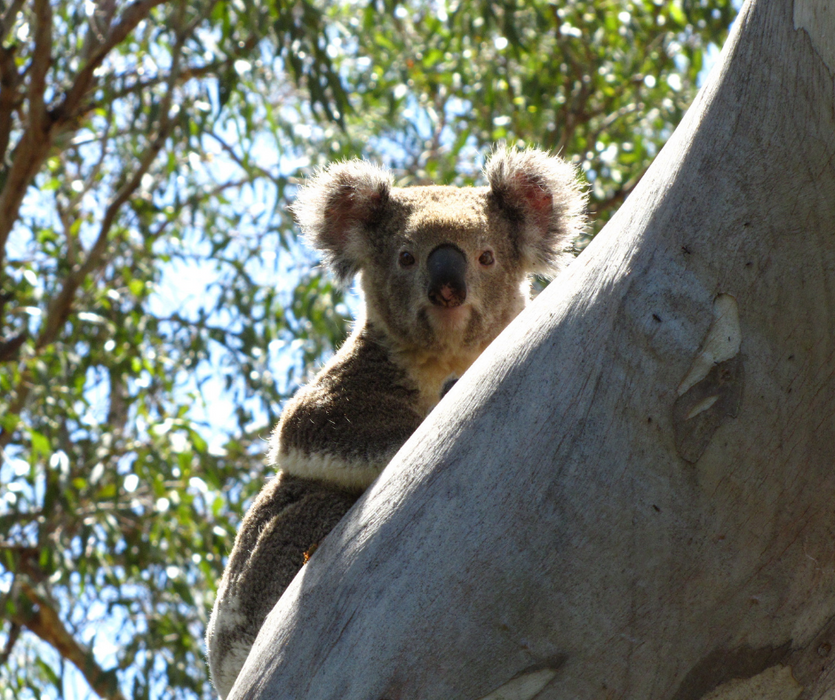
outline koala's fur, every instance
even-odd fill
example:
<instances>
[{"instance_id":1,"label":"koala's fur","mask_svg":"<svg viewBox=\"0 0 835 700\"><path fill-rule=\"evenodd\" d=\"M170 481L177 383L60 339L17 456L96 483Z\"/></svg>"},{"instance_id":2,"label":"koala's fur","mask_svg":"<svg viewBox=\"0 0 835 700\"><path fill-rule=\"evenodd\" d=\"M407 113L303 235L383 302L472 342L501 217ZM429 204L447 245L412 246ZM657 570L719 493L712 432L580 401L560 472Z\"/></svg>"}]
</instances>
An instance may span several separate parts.
<instances>
[{"instance_id":1,"label":"koala's fur","mask_svg":"<svg viewBox=\"0 0 835 700\"><path fill-rule=\"evenodd\" d=\"M566 242L582 230L585 200L572 166L540 151L499 149L484 167L489 186L474 188L439 186L395 188L389 172L361 160L335 164L320 173L302 189L292 209L309 243L323 253L325 262L343 285L359 273L366 306L351 336L321 372L288 403L271 440L270 462L278 467L278 477L266 485L246 515L222 579L207 633L208 656L215 685L222 698L228 694L269 611L306 560L306 554L326 536L438 402L450 378L458 377L529 301L531 274L554 274Z\"/></svg>"}]
</instances>

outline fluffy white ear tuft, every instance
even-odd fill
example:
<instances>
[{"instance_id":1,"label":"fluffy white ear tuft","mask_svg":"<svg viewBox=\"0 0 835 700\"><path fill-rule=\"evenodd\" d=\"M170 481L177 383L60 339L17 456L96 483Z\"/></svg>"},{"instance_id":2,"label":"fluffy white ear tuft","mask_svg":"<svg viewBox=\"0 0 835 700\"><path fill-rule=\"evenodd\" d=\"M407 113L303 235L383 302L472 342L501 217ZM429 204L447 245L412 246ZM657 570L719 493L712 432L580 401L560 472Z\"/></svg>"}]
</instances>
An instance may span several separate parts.
<instances>
[{"instance_id":1,"label":"fluffy white ear tuft","mask_svg":"<svg viewBox=\"0 0 835 700\"><path fill-rule=\"evenodd\" d=\"M392 184L392 176L387 170L366 161L353 160L334 164L321 171L301 188L291 209L307 241L316 249L323 253L325 263L334 274L339 284L347 285L360 270L365 256L365 238L362 234L363 227L375 224L387 204Z\"/></svg>"},{"instance_id":2,"label":"fluffy white ear tuft","mask_svg":"<svg viewBox=\"0 0 835 700\"><path fill-rule=\"evenodd\" d=\"M486 163L484 172L491 189L491 193L499 207L511 221L518 225L517 247L527 270L535 274L552 275L558 271L562 254L567 243L586 228L585 210L587 197L574 166L558 157L537 149L515 150L502 146L496 149Z\"/></svg>"}]
</instances>

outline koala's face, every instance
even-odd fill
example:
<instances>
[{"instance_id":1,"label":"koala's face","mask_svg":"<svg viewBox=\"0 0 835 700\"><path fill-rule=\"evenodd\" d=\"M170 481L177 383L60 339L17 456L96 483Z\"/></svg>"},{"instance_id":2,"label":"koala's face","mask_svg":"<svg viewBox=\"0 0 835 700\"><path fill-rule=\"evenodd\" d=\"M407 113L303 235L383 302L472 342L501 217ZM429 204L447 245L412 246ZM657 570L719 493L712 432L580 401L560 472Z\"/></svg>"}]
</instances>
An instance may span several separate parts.
<instances>
[{"instance_id":1,"label":"koala's face","mask_svg":"<svg viewBox=\"0 0 835 700\"><path fill-rule=\"evenodd\" d=\"M309 241L325 254L325 261L342 282L347 282L360 272L368 321L383 327L390 339L407 350L483 349L526 304L531 273L554 273L564 242L583 228L584 198L571 165L540 151L497 150L484 169L490 186L481 188L429 187L393 188L390 173L360 160L330 166L302 189L293 209Z\"/></svg>"},{"instance_id":2,"label":"koala's face","mask_svg":"<svg viewBox=\"0 0 835 700\"><path fill-rule=\"evenodd\" d=\"M489 188L415 187L392 189L383 214L363 232L369 250L361 265L361 278L369 321L385 326L390 337L407 347L440 350L455 348L482 349L524 308L529 294L528 270L513 243L512 224L492 201Z\"/></svg>"}]
</instances>

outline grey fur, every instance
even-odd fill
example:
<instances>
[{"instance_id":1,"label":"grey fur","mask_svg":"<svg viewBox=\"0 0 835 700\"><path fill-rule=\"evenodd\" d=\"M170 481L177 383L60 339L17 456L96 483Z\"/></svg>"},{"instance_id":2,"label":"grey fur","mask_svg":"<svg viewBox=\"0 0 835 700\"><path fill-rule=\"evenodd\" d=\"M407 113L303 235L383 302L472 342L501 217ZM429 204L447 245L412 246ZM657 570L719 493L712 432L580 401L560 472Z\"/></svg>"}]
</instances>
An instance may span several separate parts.
<instances>
[{"instance_id":1,"label":"grey fur","mask_svg":"<svg viewBox=\"0 0 835 700\"><path fill-rule=\"evenodd\" d=\"M287 404L271 441L270 462L279 469L279 477L265 486L245 517L222 579L207 633L208 656L215 685L222 698L228 694L264 619L305 560L304 555L332 529L440 399L451 378L458 377L528 302L530 274L555 272L565 242L583 229L585 200L571 165L537 150L515 151L502 148L494 152L485 169L489 188L430 187L395 188L389 173L362 160L336 164L317 175L300 192L293 210L308 242L323 253L326 264L343 284L359 272L366 306L353 334L320 373ZM441 245L452 245L465 255L466 301L451 308L436 306L427 297L430 275L425 263L429 254ZM414 263L402 264L406 252Z\"/></svg>"}]
</instances>

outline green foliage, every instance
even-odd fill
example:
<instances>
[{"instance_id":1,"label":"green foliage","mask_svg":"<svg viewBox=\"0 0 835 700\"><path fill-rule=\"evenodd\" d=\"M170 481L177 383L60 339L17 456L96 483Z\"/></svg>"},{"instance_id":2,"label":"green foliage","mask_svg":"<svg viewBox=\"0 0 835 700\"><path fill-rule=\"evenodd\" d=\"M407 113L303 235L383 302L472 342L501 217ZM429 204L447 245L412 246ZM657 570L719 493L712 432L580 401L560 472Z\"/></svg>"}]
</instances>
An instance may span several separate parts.
<instances>
[{"instance_id":1,"label":"green foliage","mask_svg":"<svg viewBox=\"0 0 835 700\"><path fill-rule=\"evenodd\" d=\"M246 504L271 472L261 464L265 439L283 401L347 333L345 301L296 241L285 207L299 176L336 158L364 155L387 162L403 183L476 181L483 156L495 140L540 145L572 157L588 176L597 220L606 220L634 186L691 101L708 46L721 42L734 13L730 2L628 0L549 2L248 2L149 0L7 3L0 21L0 626L0 698L60 698L75 686L107 698L212 697L201 642L214 591Z\"/></svg>"},{"instance_id":2,"label":"green foliage","mask_svg":"<svg viewBox=\"0 0 835 700\"><path fill-rule=\"evenodd\" d=\"M496 141L538 146L566 155L582 166L592 187L592 211L602 224L633 188L692 100L708 46L722 41L735 12L730 2L700 2L649 0L610 2L473 2L394 4L344 4L327 8L331 23L331 53L349 84L350 113L348 134L322 161L358 148L378 154L403 173L406 182L471 180L484 153Z\"/></svg>"}]
</instances>

